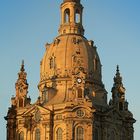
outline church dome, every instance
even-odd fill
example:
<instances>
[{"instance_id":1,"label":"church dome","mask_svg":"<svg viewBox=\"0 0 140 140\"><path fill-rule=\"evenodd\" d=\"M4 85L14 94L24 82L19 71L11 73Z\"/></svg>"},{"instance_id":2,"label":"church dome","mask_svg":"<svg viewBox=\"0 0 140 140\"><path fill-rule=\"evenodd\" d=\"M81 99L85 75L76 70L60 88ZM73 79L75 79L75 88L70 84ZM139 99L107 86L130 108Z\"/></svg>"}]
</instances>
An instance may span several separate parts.
<instances>
[{"instance_id":1,"label":"church dome","mask_svg":"<svg viewBox=\"0 0 140 140\"><path fill-rule=\"evenodd\" d=\"M86 77L88 78L91 77L91 79L100 82L101 80L101 65L98 54L97 55L96 48L93 41L89 41L85 38L82 36L74 34L69 34L67 35L63 35L59 36L55 39L53 43L49 44L46 44L46 51L43 58L41 62L41 72L40 70L41 77L41 81L44 81L45 79L49 79L53 77L57 77L57 78L61 77L65 77L67 75L68 77L72 77L72 75L76 70L81 69L86 73Z\"/></svg>"},{"instance_id":2,"label":"church dome","mask_svg":"<svg viewBox=\"0 0 140 140\"><path fill-rule=\"evenodd\" d=\"M103 85L102 81L101 70L101 65L100 60L93 41L88 41L84 36L84 29L82 23L82 19L83 7L80 3L80 0L64 0L60 7L61 9L61 22L59 30L59 34L54 40L51 44L46 43L46 50L40 64L40 82L38 86L39 87L40 95L42 101L47 103L54 104L70 101L80 100L86 100L85 97L91 100L100 104L106 103L106 92Z\"/></svg>"},{"instance_id":3,"label":"church dome","mask_svg":"<svg viewBox=\"0 0 140 140\"><path fill-rule=\"evenodd\" d=\"M102 104L106 103L106 98L104 97L106 92L103 87L102 81L101 70L101 65L100 60L93 41L89 41L84 37L80 35L74 34L64 34L66 35L61 35L56 38L53 43L49 44L46 44L46 50L43 58L40 65L40 81L39 85L40 95L43 99L43 92L45 84L47 88L47 96L48 94L47 101L48 99L47 104L55 104L64 102L70 100L75 100L76 97L77 99L81 90L82 95L80 97L84 98L85 94L89 95L91 100L97 99L93 102L95 103Z\"/></svg>"}]
</instances>

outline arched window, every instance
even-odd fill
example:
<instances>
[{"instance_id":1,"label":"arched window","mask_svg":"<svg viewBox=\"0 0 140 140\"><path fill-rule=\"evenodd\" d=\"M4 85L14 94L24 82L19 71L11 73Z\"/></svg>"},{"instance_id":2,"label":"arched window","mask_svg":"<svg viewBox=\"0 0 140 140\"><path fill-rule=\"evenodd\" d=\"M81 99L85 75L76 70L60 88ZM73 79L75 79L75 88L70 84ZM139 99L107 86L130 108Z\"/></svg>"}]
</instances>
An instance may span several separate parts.
<instances>
[{"instance_id":1,"label":"arched window","mask_svg":"<svg viewBox=\"0 0 140 140\"><path fill-rule=\"evenodd\" d=\"M64 19L65 23L69 23L70 21L70 10L67 8L64 13L65 15Z\"/></svg>"},{"instance_id":2,"label":"arched window","mask_svg":"<svg viewBox=\"0 0 140 140\"><path fill-rule=\"evenodd\" d=\"M119 110L122 111L123 109L123 103L121 102L119 102Z\"/></svg>"},{"instance_id":3,"label":"arched window","mask_svg":"<svg viewBox=\"0 0 140 140\"><path fill-rule=\"evenodd\" d=\"M62 140L63 136L62 138L62 132L63 132L61 128L58 128L56 134L56 140Z\"/></svg>"},{"instance_id":4,"label":"arched window","mask_svg":"<svg viewBox=\"0 0 140 140\"><path fill-rule=\"evenodd\" d=\"M78 9L76 10L75 21L76 23L80 23L80 13Z\"/></svg>"},{"instance_id":5,"label":"arched window","mask_svg":"<svg viewBox=\"0 0 140 140\"><path fill-rule=\"evenodd\" d=\"M80 126L79 125L76 129L76 140L84 140L84 129Z\"/></svg>"},{"instance_id":6,"label":"arched window","mask_svg":"<svg viewBox=\"0 0 140 140\"><path fill-rule=\"evenodd\" d=\"M51 56L50 61L50 69L52 69L54 64L53 62L53 58Z\"/></svg>"},{"instance_id":7,"label":"arched window","mask_svg":"<svg viewBox=\"0 0 140 140\"><path fill-rule=\"evenodd\" d=\"M82 98L82 89L80 88L78 88L78 98Z\"/></svg>"},{"instance_id":8,"label":"arched window","mask_svg":"<svg viewBox=\"0 0 140 140\"><path fill-rule=\"evenodd\" d=\"M99 129L95 128L94 136L95 140L98 140L98 137L99 133L98 135L98 130Z\"/></svg>"},{"instance_id":9,"label":"arched window","mask_svg":"<svg viewBox=\"0 0 140 140\"><path fill-rule=\"evenodd\" d=\"M110 136L110 140L115 140L115 133L112 129Z\"/></svg>"},{"instance_id":10,"label":"arched window","mask_svg":"<svg viewBox=\"0 0 140 140\"><path fill-rule=\"evenodd\" d=\"M35 134L35 140L40 140L40 129L36 129Z\"/></svg>"},{"instance_id":11,"label":"arched window","mask_svg":"<svg viewBox=\"0 0 140 140\"><path fill-rule=\"evenodd\" d=\"M22 130L19 134L19 140L24 140L24 132Z\"/></svg>"},{"instance_id":12,"label":"arched window","mask_svg":"<svg viewBox=\"0 0 140 140\"><path fill-rule=\"evenodd\" d=\"M126 138L124 129L121 133L121 140L125 140Z\"/></svg>"},{"instance_id":13,"label":"arched window","mask_svg":"<svg viewBox=\"0 0 140 140\"><path fill-rule=\"evenodd\" d=\"M19 99L19 107L23 107L23 99L21 99L23 98Z\"/></svg>"}]
</instances>

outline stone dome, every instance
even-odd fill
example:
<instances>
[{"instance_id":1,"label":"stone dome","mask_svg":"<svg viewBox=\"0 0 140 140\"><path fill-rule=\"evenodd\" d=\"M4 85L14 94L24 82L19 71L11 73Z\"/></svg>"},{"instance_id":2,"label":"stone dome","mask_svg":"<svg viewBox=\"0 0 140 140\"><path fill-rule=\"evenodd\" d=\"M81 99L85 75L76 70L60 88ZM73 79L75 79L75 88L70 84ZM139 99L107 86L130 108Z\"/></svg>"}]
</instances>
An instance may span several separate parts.
<instances>
[{"instance_id":1,"label":"stone dome","mask_svg":"<svg viewBox=\"0 0 140 140\"><path fill-rule=\"evenodd\" d=\"M48 93L48 98L47 104L52 104L61 103L70 100L75 100L75 98L79 95L77 95L81 90L82 95L80 96L84 97L86 93L87 94L91 97L89 97L92 101L95 99L94 104L97 100L98 104L102 104L106 103L106 98L103 96L106 96L106 92L102 83L101 69L101 65L100 60L93 41L89 41L84 37L82 35L72 34L64 34L66 35L61 35L55 38L55 40L50 44L46 44L46 50L40 65L40 81L39 85L40 95L43 99L43 92L42 92L45 85L46 85ZM86 87L87 85L87 89L86 91Z\"/></svg>"},{"instance_id":2,"label":"stone dome","mask_svg":"<svg viewBox=\"0 0 140 140\"><path fill-rule=\"evenodd\" d=\"M82 69L86 74L86 78L90 77L93 82L95 81L97 82L101 82L101 65L99 57L97 53L96 48L93 41L88 41L87 39L80 35L69 34L67 35L63 35L59 36L55 39L53 43L49 44L46 44L46 51L43 58L41 62L41 68L40 72L41 80L42 81L49 79L53 77L57 77L57 78L61 77L65 77L66 75L71 78L74 71L76 71L76 69Z\"/></svg>"},{"instance_id":3,"label":"stone dome","mask_svg":"<svg viewBox=\"0 0 140 140\"><path fill-rule=\"evenodd\" d=\"M75 101L80 102L80 100L84 100L88 99L93 102L101 105L106 104L106 92L103 85L102 81L101 70L101 65L100 60L93 41L88 41L84 36L84 31L82 23L82 14L83 6L80 4L76 5L81 0L64 0L61 6L61 22L59 30L59 36L57 36L51 44L46 43L46 50L40 64L40 81L38 86L40 93L41 101L48 104L56 104L65 102L70 101ZM74 3L64 3L66 2L76 2Z\"/></svg>"}]
</instances>

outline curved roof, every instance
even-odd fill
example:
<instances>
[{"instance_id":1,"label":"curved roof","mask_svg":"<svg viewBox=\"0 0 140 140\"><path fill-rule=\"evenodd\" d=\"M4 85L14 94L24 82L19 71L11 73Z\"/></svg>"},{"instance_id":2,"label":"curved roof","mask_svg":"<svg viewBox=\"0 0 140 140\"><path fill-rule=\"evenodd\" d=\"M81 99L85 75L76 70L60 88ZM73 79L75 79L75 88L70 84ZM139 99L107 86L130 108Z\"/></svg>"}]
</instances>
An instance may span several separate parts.
<instances>
[{"instance_id":1,"label":"curved roof","mask_svg":"<svg viewBox=\"0 0 140 140\"><path fill-rule=\"evenodd\" d=\"M67 74L70 77L72 77L72 73L77 69L75 68L81 68L88 74L86 75L90 74L93 75L94 79L96 79L96 81L101 81L101 66L100 62L99 57L96 51L96 47L93 45L93 41L88 41L87 39L80 35L70 34L66 34L68 35L62 35L56 38L52 44L47 44L46 47L46 51L43 58L41 62L41 72L40 70L41 77L41 81L48 78L48 79L54 76L55 75L62 77ZM98 63L97 66L95 66L95 63Z\"/></svg>"}]
</instances>

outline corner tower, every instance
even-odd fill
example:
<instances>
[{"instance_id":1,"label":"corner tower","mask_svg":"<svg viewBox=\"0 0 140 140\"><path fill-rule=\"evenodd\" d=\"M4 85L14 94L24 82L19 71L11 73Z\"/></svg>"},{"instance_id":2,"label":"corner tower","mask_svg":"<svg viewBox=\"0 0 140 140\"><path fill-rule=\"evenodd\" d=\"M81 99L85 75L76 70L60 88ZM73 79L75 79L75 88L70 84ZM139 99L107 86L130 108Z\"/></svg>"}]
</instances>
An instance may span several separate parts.
<instances>
[{"instance_id":1,"label":"corner tower","mask_svg":"<svg viewBox=\"0 0 140 140\"><path fill-rule=\"evenodd\" d=\"M24 61L22 61L21 68L20 67L20 72L18 74L18 78L15 84L16 94L15 98L14 95L11 99L12 106L14 106L18 108L26 107L26 106L30 105L31 100L29 96L29 98L27 97L28 91L28 85L26 77L27 77L27 73L25 72L24 65Z\"/></svg>"}]
</instances>

